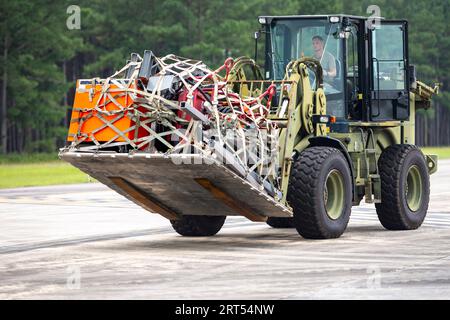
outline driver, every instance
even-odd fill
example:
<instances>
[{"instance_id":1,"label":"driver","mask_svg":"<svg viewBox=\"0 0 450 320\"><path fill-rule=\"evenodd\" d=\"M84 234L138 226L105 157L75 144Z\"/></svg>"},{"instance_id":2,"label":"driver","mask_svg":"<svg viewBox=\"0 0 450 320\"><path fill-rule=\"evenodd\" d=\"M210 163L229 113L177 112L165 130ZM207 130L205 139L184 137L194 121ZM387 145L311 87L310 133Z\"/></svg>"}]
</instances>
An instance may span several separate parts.
<instances>
[{"instance_id":1,"label":"driver","mask_svg":"<svg viewBox=\"0 0 450 320\"><path fill-rule=\"evenodd\" d=\"M324 50L324 41L322 37L316 34L312 39L312 43L314 51L314 58L320 61L323 71L324 80L331 80L335 78L337 73L336 72L336 64L335 57L330 53Z\"/></svg>"}]
</instances>

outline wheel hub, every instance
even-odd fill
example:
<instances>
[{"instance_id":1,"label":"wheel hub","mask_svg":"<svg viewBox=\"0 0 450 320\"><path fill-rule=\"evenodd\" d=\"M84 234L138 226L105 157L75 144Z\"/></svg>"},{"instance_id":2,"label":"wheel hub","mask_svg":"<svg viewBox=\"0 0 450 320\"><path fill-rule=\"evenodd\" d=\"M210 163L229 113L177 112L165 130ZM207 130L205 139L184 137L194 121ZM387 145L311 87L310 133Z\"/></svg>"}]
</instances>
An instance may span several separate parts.
<instances>
[{"instance_id":1,"label":"wheel hub","mask_svg":"<svg viewBox=\"0 0 450 320\"><path fill-rule=\"evenodd\" d=\"M422 202L422 198L423 188L421 175L418 166L414 165L409 168L405 184L405 196L407 204L410 210L414 212L418 211L420 207Z\"/></svg>"},{"instance_id":2,"label":"wheel hub","mask_svg":"<svg viewBox=\"0 0 450 320\"><path fill-rule=\"evenodd\" d=\"M325 207L327 214L331 219L335 220L339 218L342 214L344 207L344 182L342 174L338 170L334 169L329 172L325 181L324 192L323 196L324 200Z\"/></svg>"}]
</instances>

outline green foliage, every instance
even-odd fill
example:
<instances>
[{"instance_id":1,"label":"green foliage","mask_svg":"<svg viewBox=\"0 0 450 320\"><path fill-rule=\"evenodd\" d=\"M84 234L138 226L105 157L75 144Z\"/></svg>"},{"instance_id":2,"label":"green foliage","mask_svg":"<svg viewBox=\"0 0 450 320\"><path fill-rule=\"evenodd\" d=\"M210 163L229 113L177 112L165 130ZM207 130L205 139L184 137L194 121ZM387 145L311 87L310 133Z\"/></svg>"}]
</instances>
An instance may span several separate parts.
<instances>
[{"instance_id":1,"label":"green foliage","mask_svg":"<svg viewBox=\"0 0 450 320\"><path fill-rule=\"evenodd\" d=\"M14 124L16 129L21 131L27 137L24 141L23 149L29 149L29 144L33 143L32 134L39 136L39 140L52 143L44 148L38 148L39 152L45 149L55 150L55 138L56 128L61 125L61 120L64 116L65 111L62 105L63 98L68 88L66 84L62 67L62 62L75 56L76 50L82 43L81 38L73 38L65 27L66 13L64 5L56 4L51 1L40 1L32 2L20 0L21 1L2 1L0 38L2 42L1 52L7 51L7 60L2 56L2 70L7 72L8 113L8 125Z\"/></svg>"},{"instance_id":2,"label":"green foliage","mask_svg":"<svg viewBox=\"0 0 450 320\"><path fill-rule=\"evenodd\" d=\"M257 15L283 15L344 13L368 16L367 7L373 4L379 5L382 17L391 18L407 18L410 24L410 50L411 62L417 66L419 79L430 84L437 82L443 83L442 94L434 101L442 106L450 107L449 79L450 69L450 37L449 10L450 4L448 0L344 0L333 1L325 0L164 0L107 1L101 0L81 0L77 2L81 9L81 30L68 30L66 26L67 8L73 2L64 0L56 2L47 0L28 1L24 0L2 1L0 11L0 76L3 83L3 71L7 70L8 116L8 129L17 136L11 143L10 151L42 151L55 150L64 143L67 122L66 113L72 102L70 95L65 99L68 89L73 90L76 78L104 77L110 75L125 63L131 52L140 52L150 49L160 56L171 53L202 60L213 67L219 66L229 54L234 57L245 55L253 56L254 47L253 32L259 29ZM5 39L9 57L4 60ZM258 62L262 63L262 53Z\"/></svg>"}]
</instances>

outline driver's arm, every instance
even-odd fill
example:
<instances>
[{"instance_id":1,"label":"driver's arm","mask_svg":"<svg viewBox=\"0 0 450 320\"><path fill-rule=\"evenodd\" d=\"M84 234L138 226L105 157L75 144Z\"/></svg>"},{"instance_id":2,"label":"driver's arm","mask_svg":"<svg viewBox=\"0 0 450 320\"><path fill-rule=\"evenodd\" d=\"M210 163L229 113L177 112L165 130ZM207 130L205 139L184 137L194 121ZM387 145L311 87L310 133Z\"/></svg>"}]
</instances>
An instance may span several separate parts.
<instances>
[{"instance_id":1,"label":"driver's arm","mask_svg":"<svg viewBox=\"0 0 450 320\"><path fill-rule=\"evenodd\" d=\"M329 68L328 70L324 70L324 72L323 72L325 77L333 78L336 77L337 73L336 70L336 63L334 57L330 54L328 57L329 61L329 65L328 63Z\"/></svg>"},{"instance_id":2,"label":"driver's arm","mask_svg":"<svg viewBox=\"0 0 450 320\"><path fill-rule=\"evenodd\" d=\"M336 68L332 69L331 67L329 71L324 70L324 76L326 76L332 78L336 77Z\"/></svg>"}]
</instances>

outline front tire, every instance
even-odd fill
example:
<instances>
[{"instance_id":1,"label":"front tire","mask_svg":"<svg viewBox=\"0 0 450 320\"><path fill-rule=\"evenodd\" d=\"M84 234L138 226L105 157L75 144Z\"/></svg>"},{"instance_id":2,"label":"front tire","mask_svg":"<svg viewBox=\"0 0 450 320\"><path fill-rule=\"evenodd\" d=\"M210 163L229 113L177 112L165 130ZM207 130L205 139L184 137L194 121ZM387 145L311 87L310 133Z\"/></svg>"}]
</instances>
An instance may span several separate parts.
<instances>
[{"instance_id":1,"label":"front tire","mask_svg":"<svg viewBox=\"0 0 450 320\"><path fill-rule=\"evenodd\" d=\"M429 175L424 155L422 153L419 148L413 145L403 144L398 144L389 147L383 151L378 162L381 181L381 203L376 203L376 208L377 214L382 225L389 230L409 230L416 229L421 226L425 218L428 208L430 188Z\"/></svg>"},{"instance_id":2,"label":"front tire","mask_svg":"<svg viewBox=\"0 0 450 320\"><path fill-rule=\"evenodd\" d=\"M287 199L294 212L293 222L298 233L305 238L314 239L323 239L336 238L342 235L348 224L350 216L352 203L352 181L349 166L343 154L337 149L329 147L312 147L303 151L293 163L288 191Z\"/></svg>"},{"instance_id":3,"label":"front tire","mask_svg":"<svg viewBox=\"0 0 450 320\"><path fill-rule=\"evenodd\" d=\"M179 219L170 221L173 228L177 233L183 236L193 237L212 236L219 232L225 222L226 216L206 216L188 215L184 215Z\"/></svg>"}]
</instances>

